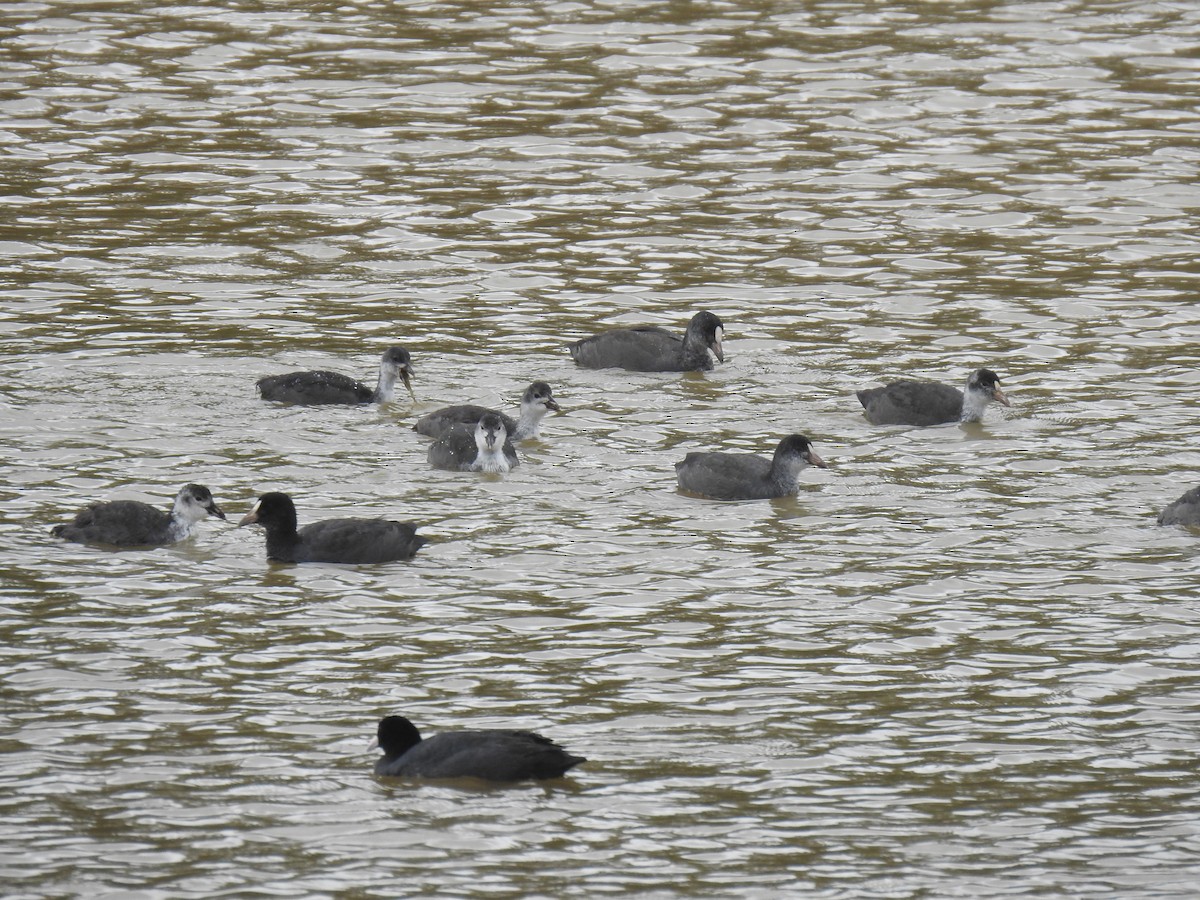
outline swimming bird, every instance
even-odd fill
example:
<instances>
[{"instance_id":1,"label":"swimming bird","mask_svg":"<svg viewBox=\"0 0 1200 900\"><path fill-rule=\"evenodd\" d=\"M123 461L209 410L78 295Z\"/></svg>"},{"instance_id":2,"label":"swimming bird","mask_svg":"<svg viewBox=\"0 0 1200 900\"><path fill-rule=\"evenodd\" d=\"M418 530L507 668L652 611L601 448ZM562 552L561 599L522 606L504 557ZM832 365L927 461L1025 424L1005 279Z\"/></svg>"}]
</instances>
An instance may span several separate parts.
<instances>
[{"instance_id":1,"label":"swimming bird","mask_svg":"<svg viewBox=\"0 0 1200 900\"><path fill-rule=\"evenodd\" d=\"M302 371L261 378L255 384L263 400L302 405L353 404L380 403L393 400L396 379L402 380L409 393L415 397L411 385L412 366L409 352L400 346L392 346L382 354L377 385L374 390L349 376L329 371Z\"/></svg>"},{"instance_id":2,"label":"swimming bird","mask_svg":"<svg viewBox=\"0 0 1200 900\"><path fill-rule=\"evenodd\" d=\"M428 541L417 533L415 524L377 518L341 518L318 521L298 529L296 509L292 500L286 493L268 492L259 497L251 510L239 523L239 527L251 524L261 524L266 531L267 558L281 562L377 563L409 559Z\"/></svg>"},{"instance_id":3,"label":"swimming bird","mask_svg":"<svg viewBox=\"0 0 1200 900\"><path fill-rule=\"evenodd\" d=\"M678 485L682 489L716 500L746 500L775 498L795 494L798 489L798 477L801 470L809 465L826 468L827 464L815 453L809 440L803 435L793 434L781 439L771 460L752 454L735 454L719 452L691 452L675 465Z\"/></svg>"},{"instance_id":4,"label":"swimming bird","mask_svg":"<svg viewBox=\"0 0 1200 900\"><path fill-rule=\"evenodd\" d=\"M224 520L225 514L215 503L209 488L189 483L179 490L169 513L141 501L123 500L92 503L77 513L72 522L55 526L50 533L73 542L105 544L125 547L144 546L159 546L174 543L189 536L197 522L210 515Z\"/></svg>"},{"instance_id":5,"label":"swimming bird","mask_svg":"<svg viewBox=\"0 0 1200 900\"><path fill-rule=\"evenodd\" d=\"M973 372L967 380L965 393L949 385L929 381L899 380L882 387L859 390L857 394L869 422L876 425L896 424L922 426L959 422L978 422L982 420L986 406L993 401L1007 407L1012 405L1000 388L997 374L985 368Z\"/></svg>"},{"instance_id":6,"label":"swimming bird","mask_svg":"<svg viewBox=\"0 0 1200 900\"><path fill-rule=\"evenodd\" d=\"M1200 486L1188 491L1175 501L1164 508L1157 520L1159 525L1180 525L1196 527L1200 525Z\"/></svg>"},{"instance_id":7,"label":"swimming bird","mask_svg":"<svg viewBox=\"0 0 1200 900\"><path fill-rule=\"evenodd\" d=\"M706 371L714 367L709 351L723 362L723 323L715 314L701 311L693 316L684 335L680 337L658 326L642 326L609 330L568 345L568 350L578 365L593 369L612 367L641 372Z\"/></svg>"},{"instance_id":8,"label":"swimming bird","mask_svg":"<svg viewBox=\"0 0 1200 900\"><path fill-rule=\"evenodd\" d=\"M507 431L500 416L492 412L485 412L474 427L467 425L457 425L449 429L429 446L426 459L436 468L455 471L479 471L489 473L504 473L520 464L517 452L507 437Z\"/></svg>"},{"instance_id":9,"label":"swimming bird","mask_svg":"<svg viewBox=\"0 0 1200 900\"><path fill-rule=\"evenodd\" d=\"M501 782L557 778L587 759L569 753L553 741L530 731L516 730L480 730L444 732L423 740L417 728L405 716L393 715L380 720L377 731L377 739L371 746L383 749L383 756L375 762L375 773L380 776L419 778L450 778L469 777Z\"/></svg>"},{"instance_id":10,"label":"swimming bird","mask_svg":"<svg viewBox=\"0 0 1200 900\"><path fill-rule=\"evenodd\" d=\"M557 412L561 408L554 398L549 384L543 381L534 381L525 391L521 399L519 419L515 420L509 416L478 405L461 405L446 407L421 417L413 426L414 431L432 437L440 437L456 425L476 425L485 414L492 412L500 418L511 440L515 442L539 436L542 419L552 410Z\"/></svg>"}]
</instances>

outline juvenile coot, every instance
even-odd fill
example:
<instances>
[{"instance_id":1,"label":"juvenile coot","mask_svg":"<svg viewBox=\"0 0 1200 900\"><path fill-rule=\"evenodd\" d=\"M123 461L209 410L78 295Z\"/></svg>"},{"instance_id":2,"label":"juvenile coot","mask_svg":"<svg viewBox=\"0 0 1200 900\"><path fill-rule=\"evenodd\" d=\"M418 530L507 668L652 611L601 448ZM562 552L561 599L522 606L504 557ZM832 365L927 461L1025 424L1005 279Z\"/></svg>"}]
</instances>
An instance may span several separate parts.
<instances>
[{"instance_id":1,"label":"juvenile coot","mask_svg":"<svg viewBox=\"0 0 1200 900\"><path fill-rule=\"evenodd\" d=\"M256 385L262 399L291 404L310 405L383 403L393 399L397 378L401 380L412 396L411 377L413 371L409 352L402 347L392 346L382 355L377 385L374 390L361 382L342 374L326 371L303 371L265 377L257 381Z\"/></svg>"},{"instance_id":2,"label":"juvenile coot","mask_svg":"<svg viewBox=\"0 0 1200 900\"><path fill-rule=\"evenodd\" d=\"M525 391L521 399L519 419L515 420L505 414L477 405L458 405L443 408L421 417L412 428L419 433L432 437L439 437L457 425L476 425L485 414L492 412L500 418L511 440L518 441L538 437L542 420L550 410L558 411L560 407L554 398L549 384L543 381L535 381Z\"/></svg>"},{"instance_id":3,"label":"juvenile coot","mask_svg":"<svg viewBox=\"0 0 1200 900\"><path fill-rule=\"evenodd\" d=\"M280 492L269 492L259 497L252 509L239 523L238 527L258 523L266 530L267 558L281 562L377 563L409 559L428 541L415 533L416 526L411 523L380 519L342 518L319 521L297 529L297 517L294 503L288 495Z\"/></svg>"},{"instance_id":4,"label":"juvenile coot","mask_svg":"<svg viewBox=\"0 0 1200 900\"><path fill-rule=\"evenodd\" d=\"M130 547L137 546L159 546L177 542L188 536L197 522L210 515L223 519L226 515L215 503L209 488L189 483L179 490L169 513L140 501L124 500L92 503L77 513L72 522L52 527L51 534L69 541Z\"/></svg>"},{"instance_id":5,"label":"juvenile coot","mask_svg":"<svg viewBox=\"0 0 1200 900\"><path fill-rule=\"evenodd\" d=\"M516 730L483 730L444 732L423 741L417 729L406 717L395 715L380 720L376 741L372 746L381 748L384 755L375 762L375 774L382 776L421 778L449 778L470 777L494 781L515 781L556 778L587 759L569 753L551 740L533 732Z\"/></svg>"},{"instance_id":6,"label":"juvenile coot","mask_svg":"<svg viewBox=\"0 0 1200 900\"><path fill-rule=\"evenodd\" d=\"M706 371L714 368L709 350L723 363L723 322L710 312L700 312L693 316L682 338L656 326L642 326L610 330L568 345L569 352L579 366L594 369L613 367L639 372Z\"/></svg>"},{"instance_id":7,"label":"juvenile coot","mask_svg":"<svg viewBox=\"0 0 1200 900\"><path fill-rule=\"evenodd\" d=\"M428 461L436 468L454 471L479 471L489 473L504 473L520 464L517 452L507 437L507 431L499 415L486 411L475 426L459 425L452 427L430 445L427 454Z\"/></svg>"},{"instance_id":8,"label":"juvenile coot","mask_svg":"<svg viewBox=\"0 0 1200 900\"><path fill-rule=\"evenodd\" d=\"M1196 527L1200 527L1200 486L1188 491L1175 501L1164 508L1158 518L1158 525L1180 525Z\"/></svg>"},{"instance_id":9,"label":"juvenile coot","mask_svg":"<svg viewBox=\"0 0 1200 900\"><path fill-rule=\"evenodd\" d=\"M1000 389L998 376L989 369L979 369L971 374L967 381L965 393L949 385L930 381L898 380L883 387L860 390L857 394L869 422L876 425L900 424L904 425L925 426L957 422L978 422L982 420L986 406L993 401L1008 407L1012 404Z\"/></svg>"},{"instance_id":10,"label":"juvenile coot","mask_svg":"<svg viewBox=\"0 0 1200 900\"><path fill-rule=\"evenodd\" d=\"M675 465L679 488L716 500L746 500L775 498L797 493L799 472L808 465L826 468L826 463L814 452L808 439L797 433L781 439L771 460L752 454L736 454L717 452L692 452Z\"/></svg>"}]
</instances>

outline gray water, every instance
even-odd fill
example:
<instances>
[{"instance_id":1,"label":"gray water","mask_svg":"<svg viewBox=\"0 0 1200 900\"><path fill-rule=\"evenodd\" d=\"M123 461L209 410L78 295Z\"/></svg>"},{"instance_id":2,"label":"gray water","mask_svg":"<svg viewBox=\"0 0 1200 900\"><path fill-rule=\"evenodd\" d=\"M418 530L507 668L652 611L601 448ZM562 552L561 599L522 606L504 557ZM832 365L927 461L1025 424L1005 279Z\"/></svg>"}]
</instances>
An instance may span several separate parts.
<instances>
[{"instance_id":1,"label":"gray water","mask_svg":"<svg viewBox=\"0 0 1200 900\"><path fill-rule=\"evenodd\" d=\"M1197 271L1200 8L1191 3L231 3L175 7L84 2L0 5L0 160L6 214L0 228L3 485L0 883L7 897L450 896L1191 897L1200 878L1197 533L1154 524L1158 510L1200 481ZM378 781L367 746L379 717L396 711L429 733L465 727L534 728L590 759L563 781L498 788ZM411 562L365 567L268 565L260 532L234 526L260 492L290 491L304 521L345 514L413 519L432 542ZM533 378L549 380L563 408L504 478L432 471L411 421L449 402L511 407ZM47 531L89 500L127 497L163 505L187 481L208 484L230 516L172 548L117 552L55 541ZM726 362L707 375L576 370L563 345L609 326L652 323L678 330L701 308L726 320ZM805 472L797 498L728 505L679 494L672 464L693 449L769 453L781 436L801 431L831 466ZM1013 404L975 425L911 429L868 425L853 391L905 375L960 383L981 364L996 369ZM255 397L261 375L323 367L371 380L381 351L396 342L413 352L417 399L359 408L282 408Z\"/></svg>"}]
</instances>

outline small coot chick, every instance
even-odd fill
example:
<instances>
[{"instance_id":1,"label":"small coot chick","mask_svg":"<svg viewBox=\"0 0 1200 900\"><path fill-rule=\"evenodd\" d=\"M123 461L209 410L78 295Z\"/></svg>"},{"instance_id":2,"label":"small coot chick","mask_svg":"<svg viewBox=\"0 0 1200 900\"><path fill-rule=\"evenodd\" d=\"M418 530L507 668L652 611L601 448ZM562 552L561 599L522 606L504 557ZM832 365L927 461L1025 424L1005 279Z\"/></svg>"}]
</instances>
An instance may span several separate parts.
<instances>
[{"instance_id":1,"label":"small coot chick","mask_svg":"<svg viewBox=\"0 0 1200 900\"><path fill-rule=\"evenodd\" d=\"M569 352L578 365L591 369L618 368L639 372L706 371L714 368L709 350L723 363L723 323L715 314L700 311L691 320L682 338L656 326L642 326L610 330L568 345Z\"/></svg>"},{"instance_id":2,"label":"small coot chick","mask_svg":"<svg viewBox=\"0 0 1200 900\"><path fill-rule=\"evenodd\" d=\"M512 782L533 779L557 778L587 759L569 753L550 739L529 731L511 730L482 730L445 732L423 740L417 729L406 717L395 715L380 720L376 742L371 746L383 749L383 756L375 763L375 774L382 776L417 778L449 778L470 777L492 781Z\"/></svg>"},{"instance_id":3,"label":"small coot chick","mask_svg":"<svg viewBox=\"0 0 1200 900\"><path fill-rule=\"evenodd\" d=\"M304 371L265 377L257 381L256 385L262 399L291 404L309 405L382 403L391 401L394 395L396 381L400 378L412 396L411 375L413 371L409 352L402 347L392 346L382 355L377 385L374 390L349 376L329 371Z\"/></svg>"},{"instance_id":4,"label":"small coot chick","mask_svg":"<svg viewBox=\"0 0 1200 900\"><path fill-rule=\"evenodd\" d=\"M716 452L692 452L675 465L679 488L716 500L744 500L767 499L795 494L798 489L798 474L808 465L826 468L826 464L813 450L810 441L802 435L794 434L780 440L771 460L752 454L736 454Z\"/></svg>"},{"instance_id":5,"label":"small coot chick","mask_svg":"<svg viewBox=\"0 0 1200 900\"><path fill-rule=\"evenodd\" d=\"M252 509L239 523L238 527L258 523L266 530L267 558L281 562L377 563L410 559L428 540L415 533L416 526L411 523L380 519L343 518L318 521L297 530L297 517L294 503L288 495L280 492L269 492L259 497Z\"/></svg>"},{"instance_id":6,"label":"small coot chick","mask_svg":"<svg viewBox=\"0 0 1200 900\"><path fill-rule=\"evenodd\" d=\"M189 484L179 490L169 513L141 501L123 500L92 503L77 513L72 522L55 526L50 533L73 542L105 544L125 547L142 546L160 546L177 542L189 536L197 522L210 515L223 519L225 515L215 502L209 489L201 485Z\"/></svg>"},{"instance_id":7,"label":"small coot chick","mask_svg":"<svg viewBox=\"0 0 1200 900\"><path fill-rule=\"evenodd\" d=\"M507 436L507 430L498 414L486 411L474 427L456 424L430 445L427 454L428 461L436 468L454 471L479 471L487 473L504 473L520 464L517 452Z\"/></svg>"},{"instance_id":8,"label":"small coot chick","mask_svg":"<svg viewBox=\"0 0 1200 900\"><path fill-rule=\"evenodd\" d=\"M1188 491L1175 501L1164 508L1158 518L1158 525L1181 525L1195 527L1200 527L1200 486Z\"/></svg>"},{"instance_id":9,"label":"small coot chick","mask_svg":"<svg viewBox=\"0 0 1200 900\"><path fill-rule=\"evenodd\" d=\"M980 422L986 407L992 401L1011 407L1010 401L1000 389L998 376L989 369L979 369L971 374L967 381L965 393L949 385L930 381L898 380L883 387L860 390L857 394L869 422L876 425L900 424L904 425L925 426L958 422Z\"/></svg>"},{"instance_id":10,"label":"small coot chick","mask_svg":"<svg viewBox=\"0 0 1200 900\"><path fill-rule=\"evenodd\" d=\"M459 425L475 426L485 414L492 412L500 418L511 440L520 441L539 436L542 419L552 410L557 412L561 408L554 398L549 384L543 381L535 381L525 391L521 399L519 419L515 420L509 416L477 405L461 405L446 407L421 417L413 426L414 431L432 437L440 437L452 428Z\"/></svg>"}]
</instances>

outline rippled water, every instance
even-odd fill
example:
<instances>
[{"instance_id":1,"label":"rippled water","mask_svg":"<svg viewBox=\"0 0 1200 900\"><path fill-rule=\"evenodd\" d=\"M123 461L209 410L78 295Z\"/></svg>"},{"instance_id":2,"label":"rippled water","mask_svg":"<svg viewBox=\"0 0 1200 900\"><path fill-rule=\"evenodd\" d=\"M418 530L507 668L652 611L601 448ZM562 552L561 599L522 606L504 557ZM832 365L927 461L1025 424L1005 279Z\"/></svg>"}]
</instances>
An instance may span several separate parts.
<instances>
[{"instance_id":1,"label":"rippled water","mask_svg":"<svg viewBox=\"0 0 1200 900\"><path fill-rule=\"evenodd\" d=\"M1 524L4 790L0 879L8 896L448 895L1191 896L1200 873L1197 533L1153 524L1159 508L1199 482L1196 288L1200 12L1193 3L496 3L116 5L84 2L0 5L0 160L7 214L0 228L0 349L5 516ZM46 532L87 500L123 496L163 504L187 480L208 484L235 522L262 490L290 490L304 521L344 513L409 517L434 541L410 563L370 567L268 566L261 534L210 520L194 539L163 550L114 552L53 541ZM535 727L591 760L562 783L491 789L378 782L366 747L378 717L403 711L429 733L460 727ZM564 408L507 478L430 471L411 421L448 401L512 406L532 378L548 379ZM681 326L701 307L725 318L727 361L710 374L674 376L576 370L563 344L617 323ZM763 503L713 504L675 492L672 463L694 448L764 452L791 430L808 434L831 468L805 472L799 497ZM875 428L864 421L853 390L906 374L954 382L986 363L1015 403L975 427ZM354 409L286 409L257 400L258 376L319 366L371 378L381 349L400 341L415 355L417 401Z\"/></svg>"}]
</instances>

